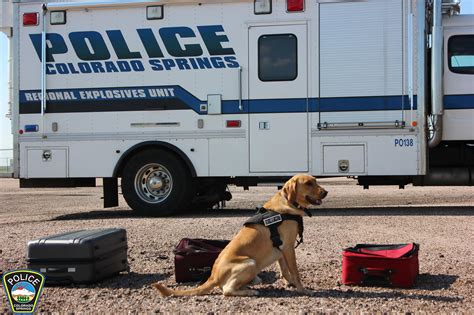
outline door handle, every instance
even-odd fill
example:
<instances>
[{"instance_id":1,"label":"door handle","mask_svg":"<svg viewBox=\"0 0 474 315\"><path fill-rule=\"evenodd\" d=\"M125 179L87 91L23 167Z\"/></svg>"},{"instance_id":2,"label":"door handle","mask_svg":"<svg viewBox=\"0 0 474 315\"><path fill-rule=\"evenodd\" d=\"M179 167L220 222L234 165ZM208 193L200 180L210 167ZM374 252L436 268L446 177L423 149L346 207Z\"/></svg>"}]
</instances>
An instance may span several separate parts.
<instances>
[{"instance_id":1,"label":"door handle","mask_svg":"<svg viewBox=\"0 0 474 315\"><path fill-rule=\"evenodd\" d=\"M239 90L239 111L243 111L242 96L242 72L243 70L241 66L239 66L238 71Z\"/></svg>"},{"instance_id":2,"label":"door handle","mask_svg":"<svg viewBox=\"0 0 474 315\"><path fill-rule=\"evenodd\" d=\"M259 130L269 130L270 128L270 123L267 121L262 121L260 122L259 123Z\"/></svg>"}]
</instances>

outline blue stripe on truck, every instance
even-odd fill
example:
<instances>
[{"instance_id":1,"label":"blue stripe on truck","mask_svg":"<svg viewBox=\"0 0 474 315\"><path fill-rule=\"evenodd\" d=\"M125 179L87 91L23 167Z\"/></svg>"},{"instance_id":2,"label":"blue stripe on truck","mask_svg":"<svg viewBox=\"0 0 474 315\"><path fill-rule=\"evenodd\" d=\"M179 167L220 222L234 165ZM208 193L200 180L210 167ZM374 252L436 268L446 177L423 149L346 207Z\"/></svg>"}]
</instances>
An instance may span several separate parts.
<instances>
[{"instance_id":1,"label":"blue stripe on truck","mask_svg":"<svg viewBox=\"0 0 474 315\"><path fill-rule=\"evenodd\" d=\"M444 98L444 108L447 109L474 109L474 94L467 94L465 95L445 95Z\"/></svg>"},{"instance_id":2,"label":"blue stripe on truck","mask_svg":"<svg viewBox=\"0 0 474 315\"><path fill-rule=\"evenodd\" d=\"M179 86L149 86L145 87L66 89L48 90L47 113L84 112L125 111L170 110L192 110L199 114L207 114L207 111L201 111L201 105L207 104L207 100L200 100L186 90ZM242 110L239 110L239 100L222 100L222 114L255 113L272 113L311 112L356 111L373 111L410 109L408 96L395 96L340 97L336 98L302 98L280 99L260 99L242 100ZM41 113L41 94L39 90L22 90L20 94L20 114ZM445 109L474 108L474 95L452 95L444 97ZM413 103L416 110L416 96Z\"/></svg>"}]
</instances>

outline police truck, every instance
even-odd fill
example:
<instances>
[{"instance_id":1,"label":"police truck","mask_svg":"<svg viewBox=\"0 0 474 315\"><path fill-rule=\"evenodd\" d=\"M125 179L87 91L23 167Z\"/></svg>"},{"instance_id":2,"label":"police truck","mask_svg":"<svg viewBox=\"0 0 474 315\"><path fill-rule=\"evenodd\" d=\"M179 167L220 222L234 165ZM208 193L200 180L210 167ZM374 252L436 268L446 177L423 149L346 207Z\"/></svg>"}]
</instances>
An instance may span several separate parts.
<instances>
[{"instance_id":1,"label":"police truck","mask_svg":"<svg viewBox=\"0 0 474 315\"><path fill-rule=\"evenodd\" d=\"M97 178L103 179L104 207L117 207L119 186L128 205L138 213L158 216L175 214L178 210L212 206L231 197L227 185L247 187L262 184L278 185L296 173L306 173L321 177L355 177L364 188L373 185L473 185L474 165L474 15L460 15L461 3L457 0L263 0L60 1L15 0L1 2L0 27L10 40L10 102L14 151L14 177L19 179L21 187L71 187L94 186Z\"/></svg>"}]
</instances>

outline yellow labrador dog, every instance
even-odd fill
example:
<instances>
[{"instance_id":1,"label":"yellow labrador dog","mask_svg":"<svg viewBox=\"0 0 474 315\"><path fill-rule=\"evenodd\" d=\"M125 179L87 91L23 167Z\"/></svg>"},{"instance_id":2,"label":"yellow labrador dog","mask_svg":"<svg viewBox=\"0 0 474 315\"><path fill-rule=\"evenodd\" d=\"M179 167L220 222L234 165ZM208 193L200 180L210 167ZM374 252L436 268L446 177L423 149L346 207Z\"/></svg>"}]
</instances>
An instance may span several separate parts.
<instances>
[{"instance_id":1,"label":"yellow labrador dog","mask_svg":"<svg viewBox=\"0 0 474 315\"><path fill-rule=\"evenodd\" d=\"M280 246L276 247L271 238L270 228L262 224L246 224L223 250L214 263L210 277L205 283L193 289L187 290L176 290L170 289L159 283L152 284L163 296L203 295L209 293L214 287L219 286L225 296L253 296L258 295L258 291L247 288L248 284L255 278L261 270L278 260L282 277L300 293L308 293L301 282L297 266L295 254L295 244L300 227L296 220L283 220L277 228L280 239ZM304 174L298 174L285 183L285 187L264 204L264 208L286 217L296 217L302 222L301 217L312 214L306 209L312 205L320 205L322 199L326 197L327 193L317 182L314 177Z\"/></svg>"}]
</instances>

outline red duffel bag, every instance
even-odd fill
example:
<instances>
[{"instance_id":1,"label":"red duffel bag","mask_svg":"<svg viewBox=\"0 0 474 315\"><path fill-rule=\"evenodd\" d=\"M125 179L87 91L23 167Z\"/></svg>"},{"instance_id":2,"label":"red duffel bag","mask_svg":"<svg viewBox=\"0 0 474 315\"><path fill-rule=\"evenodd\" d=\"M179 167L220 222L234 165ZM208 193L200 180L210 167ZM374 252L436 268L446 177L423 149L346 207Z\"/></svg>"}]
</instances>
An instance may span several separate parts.
<instances>
[{"instance_id":1,"label":"red duffel bag","mask_svg":"<svg viewBox=\"0 0 474 315\"><path fill-rule=\"evenodd\" d=\"M408 288L412 287L419 272L419 266L418 257L419 245L415 243L409 244L387 245L381 245L359 244L354 247L347 248L343 252L342 269L342 280L343 284L352 285L386 285L395 287Z\"/></svg>"},{"instance_id":2,"label":"red duffel bag","mask_svg":"<svg viewBox=\"0 0 474 315\"><path fill-rule=\"evenodd\" d=\"M217 240L195 239L183 238L176 246L174 250L175 258L174 257L175 267L175 276L176 282L193 282L206 280L209 276L214 262L220 253L230 241L226 240Z\"/></svg>"}]
</instances>

